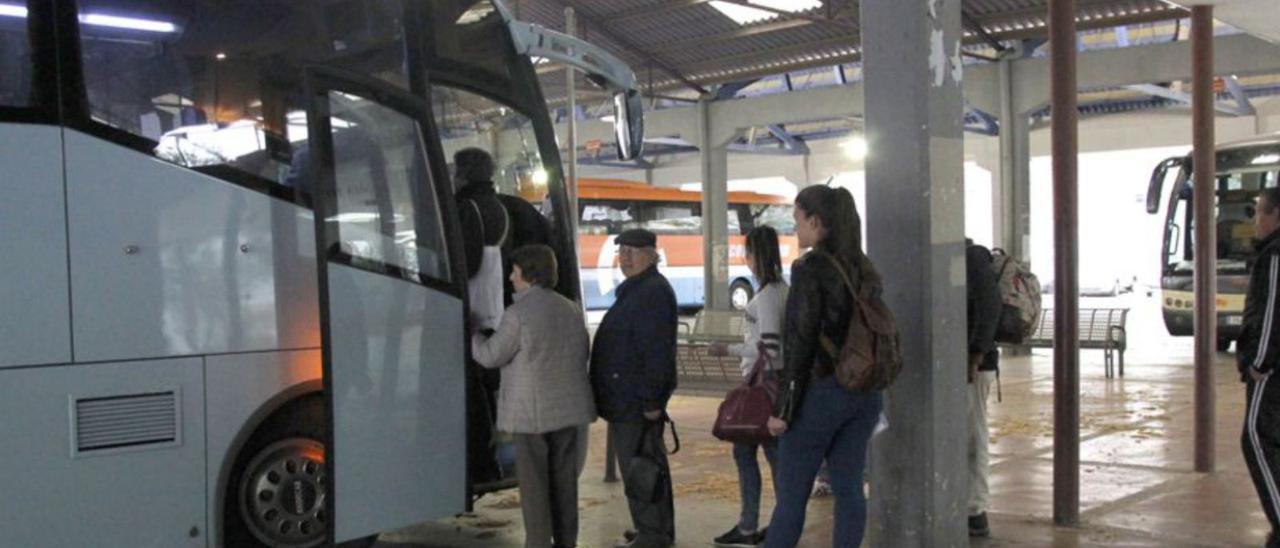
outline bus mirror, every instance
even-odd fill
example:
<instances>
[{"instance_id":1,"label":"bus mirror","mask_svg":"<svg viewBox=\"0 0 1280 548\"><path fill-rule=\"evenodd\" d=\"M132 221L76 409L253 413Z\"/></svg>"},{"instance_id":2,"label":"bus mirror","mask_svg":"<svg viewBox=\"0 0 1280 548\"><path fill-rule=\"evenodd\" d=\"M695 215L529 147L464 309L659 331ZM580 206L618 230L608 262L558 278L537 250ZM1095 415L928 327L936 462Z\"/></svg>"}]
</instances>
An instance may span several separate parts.
<instances>
[{"instance_id":1,"label":"bus mirror","mask_svg":"<svg viewBox=\"0 0 1280 548\"><path fill-rule=\"evenodd\" d=\"M614 96L614 119L617 153L620 160L632 160L637 158L642 154L644 132L642 99L638 91L634 90L618 91Z\"/></svg>"},{"instance_id":2,"label":"bus mirror","mask_svg":"<svg viewBox=\"0 0 1280 548\"><path fill-rule=\"evenodd\" d=\"M1154 214L1158 212L1160 204L1163 188L1163 184L1169 169L1176 167L1181 167L1183 159L1180 157L1173 157L1165 160L1158 164L1151 177L1146 198L1146 209L1148 214Z\"/></svg>"}]
</instances>

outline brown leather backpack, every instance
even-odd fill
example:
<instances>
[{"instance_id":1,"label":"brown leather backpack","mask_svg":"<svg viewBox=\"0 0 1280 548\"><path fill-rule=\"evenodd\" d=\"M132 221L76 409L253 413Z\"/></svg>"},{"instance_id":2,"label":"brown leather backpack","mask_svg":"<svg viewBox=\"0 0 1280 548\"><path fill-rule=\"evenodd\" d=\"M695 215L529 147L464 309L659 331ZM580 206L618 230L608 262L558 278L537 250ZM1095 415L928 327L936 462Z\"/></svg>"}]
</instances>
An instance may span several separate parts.
<instances>
[{"instance_id":1,"label":"brown leather backpack","mask_svg":"<svg viewBox=\"0 0 1280 548\"><path fill-rule=\"evenodd\" d=\"M893 314L881 298L879 288L867 283L861 287L855 286L844 265L836 257L824 252L824 256L833 263L853 297L853 310L844 345L838 350L833 341L825 335L819 337L821 346L835 361L834 373L839 384L848 390L859 391L883 390L893 382L902 368L903 362L900 349L900 340Z\"/></svg>"}]
</instances>

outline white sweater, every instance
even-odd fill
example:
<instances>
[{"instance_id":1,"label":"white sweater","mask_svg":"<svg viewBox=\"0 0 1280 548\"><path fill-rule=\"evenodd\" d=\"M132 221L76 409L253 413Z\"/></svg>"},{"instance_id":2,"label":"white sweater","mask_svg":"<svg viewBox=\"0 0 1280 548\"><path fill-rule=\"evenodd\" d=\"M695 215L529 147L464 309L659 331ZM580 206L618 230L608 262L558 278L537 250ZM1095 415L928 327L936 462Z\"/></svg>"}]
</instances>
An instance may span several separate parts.
<instances>
[{"instance_id":1,"label":"white sweater","mask_svg":"<svg viewBox=\"0 0 1280 548\"><path fill-rule=\"evenodd\" d=\"M744 377L750 373L758 358L758 347L760 342L764 343L770 356L770 370L779 370L784 366L782 341L785 318L785 309L789 288L785 282L779 281L766 286L747 304L745 317L747 329L744 335L744 343L729 345L729 353L741 357L740 368Z\"/></svg>"}]
</instances>

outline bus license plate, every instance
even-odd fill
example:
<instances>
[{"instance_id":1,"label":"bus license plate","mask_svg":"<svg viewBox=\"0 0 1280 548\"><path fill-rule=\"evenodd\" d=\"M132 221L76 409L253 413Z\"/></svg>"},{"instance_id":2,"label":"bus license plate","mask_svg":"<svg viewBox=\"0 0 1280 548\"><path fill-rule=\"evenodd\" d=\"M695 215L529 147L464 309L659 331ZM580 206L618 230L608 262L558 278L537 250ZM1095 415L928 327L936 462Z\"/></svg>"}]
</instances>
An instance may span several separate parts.
<instances>
[{"instance_id":1,"label":"bus license plate","mask_svg":"<svg viewBox=\"0 0 1280 548\"><path fill-rule=\"evenodd\" d=\"M1238 326L1242 325L1242 316L1236 315L1225 317L1225 324L1229 326Z\"/></svg>"}]
</instances>

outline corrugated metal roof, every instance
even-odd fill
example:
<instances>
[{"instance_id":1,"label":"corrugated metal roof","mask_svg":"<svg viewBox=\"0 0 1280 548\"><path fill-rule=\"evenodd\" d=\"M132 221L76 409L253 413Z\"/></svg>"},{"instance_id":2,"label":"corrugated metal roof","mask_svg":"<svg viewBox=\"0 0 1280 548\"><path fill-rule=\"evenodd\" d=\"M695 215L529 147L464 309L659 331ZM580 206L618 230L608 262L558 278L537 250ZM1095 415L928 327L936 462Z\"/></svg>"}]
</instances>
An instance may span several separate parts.
<instances>
[{"instance_id":1,"label":"corrugated metal roof","mask_svg":"<svg viewBox=\"0 0 1280 548\"><path fill-rule=\"evenodd\" d=\"M709 0L511 0L519 17L557 30L564 27L564 8L571 6L577 11L583 37L617 54L634 68L641 81L646 83L652 70L655 88L690 88L680 78L704 86L856 60L858 48L858 2L854 0L823 0L824 6L802 14L782 17L745 26L739 25L711 6ZM1010 40L1044 35L1049 0L963 0L964 12L995 39ZM1158 0L1079 0L1077 9L1080 28L1085 29L1184 17L1187 12ZM563 73L545 79L549 99L563 88ZM966 29L967 42L982 41L971 29Z\"/></svg>"}]
</instances>

